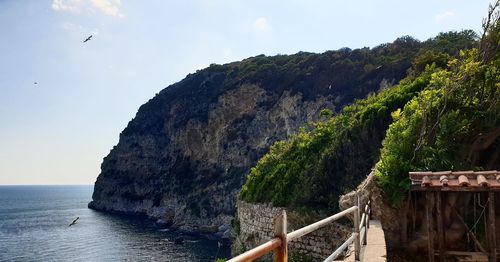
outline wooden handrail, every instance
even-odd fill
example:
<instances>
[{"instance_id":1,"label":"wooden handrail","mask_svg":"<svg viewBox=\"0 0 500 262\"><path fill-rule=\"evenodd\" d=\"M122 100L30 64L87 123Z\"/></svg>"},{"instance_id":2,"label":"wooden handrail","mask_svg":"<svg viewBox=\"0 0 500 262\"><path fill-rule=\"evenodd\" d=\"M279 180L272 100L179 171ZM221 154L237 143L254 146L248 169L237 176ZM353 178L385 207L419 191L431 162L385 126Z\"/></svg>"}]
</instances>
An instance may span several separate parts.
<instances>
[{"instance_id":1,"label":"wooden handrail","mask_svg":"<svg viewBox=\"0 0 500 262\"><path fill-rule=\"evenodd\" d=\"M288 252L287 250L288 242L301 237L327 225L332 222L337 220L349 214L353 213L354 217L354 228L351 237L345 241L342 245L329 256L325 261L332 261L340 255L348 246L354 242L355 261L359 261L360 257L360 244L366 245L366 233L369 227L370 207L370 202L369 200L363 209L358 208L358 206L353 206L336 214L294 231L286 234L287 221L285 211L274 219L274 238L269 241L239 255L227 261L230 262L241 262L252 261L274 251L276 252L275 261L284 262L288 261ZM360 212L362 210L361 221L360 220ZM364 232L363 233L361 238L360 232Z\"/></svg>"},{"instance_id":2,"label":"wooden handrail","mask_svg":"<svg viewBox=\"0 0 500 262\"><path fill-rule=\"evenodd\" d=\"M355 240L357 236L356 233L353 233L349 239L348 239L336 250L330 256L323 261L325 262L329 262L333 261Z\"/></svg>"},{"instance_id":3,"label":"wooden handrail","mask_svg":"<svg viewBox=\"0 0 500 262\"><path fill-rule=\"evenodd\" d=\"M359 230L360 230L364 227L366 223L365 218L366 220L366 215L367 214L363 213L361 219L360 225L359 226Z\"/></svg>"},{"instance_id":4,"label":"wooden handrail","mask_svg":"<svg viewBox=\"0 0 500 262\"><path fill-rule=\"evenodd\" d=\"M267 242L241 254L227 261L230 262L237 262L252 261L269 253L281 246L282 242L280 238L273 238L273 239Z\"/></svg>"},{"instance_id":5,"label":"wooden handrail","mask_svg":"<svg viewBox=\"0 0 500 262\"><path fill-rule=\"evenodd\" d=\"M366 235L367 237L367 232L369 225L369 221L370 211L369 207L371 202L369 200L365 207L362 216L365 220L357 225L356 224L356 216L359 216L359 213L355 213L354 222L355 223L354 227L356 230L356 226L358 226L359 230L358 233L354 232L349 239L348 239L323 262L333 261L335 259L354 241L355 246L354 250L355 254L355 261L360 261L360 244L366 245L367 240Z\"/></svg>"},{"instance_id":6,"label":"wooden handrail","mask_svg":"<svg viewBox=\"0 0 500 262\"><path fill-rule=\"evenodd\" d=\"M350 208L324 219L302 228L287 234L287 237L289 241L299 238L316 230L327 225L327 224L339 219L345 216L358 210L358 206L354 206Z\"/></svg>"}]
</instances>

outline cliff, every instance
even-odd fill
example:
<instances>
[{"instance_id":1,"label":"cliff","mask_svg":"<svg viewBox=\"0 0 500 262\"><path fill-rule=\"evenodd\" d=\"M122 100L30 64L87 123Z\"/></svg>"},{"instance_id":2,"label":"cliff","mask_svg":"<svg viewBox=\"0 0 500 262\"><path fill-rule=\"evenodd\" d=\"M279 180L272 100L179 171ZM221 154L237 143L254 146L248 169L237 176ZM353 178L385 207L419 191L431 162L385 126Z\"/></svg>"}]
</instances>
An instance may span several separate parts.
<instances>
[{"instance_id":1,"label":"cliff","mask_svg":"<svg viewBox=\"0 0 500 262\"><path fill-rule=\"evenodd\" d=\"M242 200L251 203L271 203L275 206L299 209L309 209L325 211L330 214L338 211L339 196L355 188L364 180L380 157L382 144L390 125L402 115L411 118L421 115L406 109L410 103L426 107L431 103L430 99L418 103L418 97L451 82L444 74L456 70L456 66L464 55L464 51L458 52L462 48L466 50L471 47L464 39L469 39L469 43L474 43L475 34L465 31L460 33L451 33L441 34L430 42L433 48L425 50L415 57L407 77L396 85L357 101L346 107L337 115L320 123L315 123L313 129L301 132L285 141L274 144L266 155L259 160L256 167L252 169L240 194ZM388 158L393 166L385 185L389 185L389 191L394 188L403 189L407 186L406 181L395 181L402 176L407 176L407 172L400 172L408 160L400 157L411 158L418 138L419 126L412 126L410 138L408 130L397 129L398 138L393 140L394 150L381 151L392 155ZM473 114L472 109L467 108L468 115L461 115L468 119L458 120L459 114L449 122L457 123L464 122L473 127L474 118L469 113ZM439 148L433 148L426 157L427 162L433 161L431 153L439 152ZM451 147L446 154L448 158L457 147ZM425 122L435 130L436 121ZM444 159L442 167L453 162L449 159ZM474 131L479 133L489 131L488 127ZM441 100L437 95L431 104ZM453 127L452 123L446 123L448 127ZM454 137L457 143L461 137ZM486 116L492 112L483 112ZM461 130L471 129L466 126ZM443 137L441 142L449 138ZM404 150L396 148L400 145ZM446 129L449 135L451 130Z\"/></svg>"},{"instance_id":2,"label":"cliff","mask_svg":"<svg viewBox=\"0 0 500 262\"><path fill-rule=\"evenodd\" d=\"M315 124L313 129L301 132L287 140L274 144L268 152L251 171L241 192L241 200L256 205L260 203L272 203L274 207L286 207L311 213L319 210L338 211L338 201L344 209L355 204L359 195L364 203L370 194L374 217L383 223L388 249L405 248L411 259L426 252L427 238L422 221L424 207L428 201L424 198L409 197L410 182L408 171L477 170L490 170L500 168L500 105L499 101L500 65L500 23L497 12L475 48L465 49L454 56L446 56L446 62L440 62L441 55L433 55L423 59L426 55L417 57L416 61L428 61L420 64L422 69L414 71L395 86L347 106L337 115L326 121ZM473 195L450 193L444 199L444 228L447 232L446 245L461 251L475 251L464 240L469 228L475 228L478 220L462 220L476 216L479 209L467 207ZM486 204L485 197L478 194L473 203L484 208ZM363 179L358 191L340 197L341 193L354 189ZM252 236L244 232L242 242L251 244ZM486 233L478 231L479 243L485 243ZM498 212L490 208L491 216Z\"/></svg>"},{"instance_id":3,"label":"cliff","mask_svg":"<svg viewBox=\"0 0 500 262\"><path fill-rule=\"evenodd\" d=\"M413 58L424 44L408 37L371 49L367 48L352 50L346 48L321 54L303 53L270 57L259 56L224 65L214 65L190 75L181 81L166 88L141 107L135 117L122 132L118 143L104 159L96 182L90 209L146 215L183 230L202 232L226 231L230 221L235 212L235 200L249 170L274 142L282 140L295 133L307 123L320 120L320 111L327 108L336 113L345 105L398 81L404 76Z\"/></svg>"}]
</instances>

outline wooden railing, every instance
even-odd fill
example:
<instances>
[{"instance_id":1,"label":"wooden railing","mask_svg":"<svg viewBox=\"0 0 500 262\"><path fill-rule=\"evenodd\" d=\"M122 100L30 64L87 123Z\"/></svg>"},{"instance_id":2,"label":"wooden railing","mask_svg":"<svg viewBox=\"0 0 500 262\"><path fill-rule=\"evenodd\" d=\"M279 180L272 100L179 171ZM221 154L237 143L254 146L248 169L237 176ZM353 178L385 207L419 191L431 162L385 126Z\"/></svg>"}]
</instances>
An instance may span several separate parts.
<instances>
[{"instance_id":1,"label":"wooden railing","mask_svg":"<svg viewBox=\"0 0 500 262\"><path fill-rule=\"evenodd\" d=\"M274 238L269 241L231 259L227 262L241 262L252 261L274 251L275 255L275 261L280 262L288 262L288 242L297 239L348 215L353 213L354 221L353 231L350 237L328 257L323 261L328 262L333 261L354 242L354 251L355 261L360 261L361 245L367 245L367 231L369 227L370 213L370 200L362 209L358 208L359 204L359 199L358 204L336 214L302 228L289 233L287 233L287 223L286 212L284 211L278 216L273 219ZM361 220L360 219L360 211L362 211Z\"/></svg>"}]
</instances>

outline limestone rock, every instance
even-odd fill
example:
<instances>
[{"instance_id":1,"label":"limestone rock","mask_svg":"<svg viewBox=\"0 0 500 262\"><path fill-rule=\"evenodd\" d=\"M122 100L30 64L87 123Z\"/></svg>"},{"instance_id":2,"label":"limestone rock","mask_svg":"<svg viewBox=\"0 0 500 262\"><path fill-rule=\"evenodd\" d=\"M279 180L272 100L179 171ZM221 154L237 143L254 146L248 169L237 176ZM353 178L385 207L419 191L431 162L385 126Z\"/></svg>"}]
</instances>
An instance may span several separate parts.
<instances>
[{"instance_id":1,"label":"limestone rock","mask_svg":"<svg viewBox=\"0 0 500 262\"><path fill-rule=\"evenodd\" d=\"M142 106L120 135L119 142L104 159L95 186L90 208L106 211L146 215L164 225L170 225L181 230L227 234L227 228L235 213L236 198L249 170L273 143L296 133L309 122L320 120L319 112L324 108L336 112L349 103L379 89L382 81L397 81L404 76L411 57L407 57L403 65L388 63L378 69L368 72L362 67L345 69L341 61L355 62L360 65L379 51L363 50L344 50L322 54L301 53L291 56L270 58L261 56L225 65L214 65L189 75L183 80L166 88ZM269 63L255 69L247 64Z\"/></svg>"}]
</instances>

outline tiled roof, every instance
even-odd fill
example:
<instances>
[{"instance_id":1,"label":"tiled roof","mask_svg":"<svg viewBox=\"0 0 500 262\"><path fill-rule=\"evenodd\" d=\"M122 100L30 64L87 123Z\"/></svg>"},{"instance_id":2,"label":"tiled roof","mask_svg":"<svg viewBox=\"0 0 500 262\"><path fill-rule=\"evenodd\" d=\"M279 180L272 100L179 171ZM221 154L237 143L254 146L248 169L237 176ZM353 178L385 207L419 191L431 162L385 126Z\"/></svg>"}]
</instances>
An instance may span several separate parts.
<instances>
[{"instance_id":1,"label":"tiled roof","mask_svg":"<svg viewBox=\"0 0 500 262\"><path fill-rule=\"evenodd\" d=\"M422 189L432 189L464 191L478 189L484 190L493 189L500 190L500 172L495 170L490 171L454 171L426 172L408 172L414 189L418 187L419 184Z\"/></svg>"}]
</instances>

